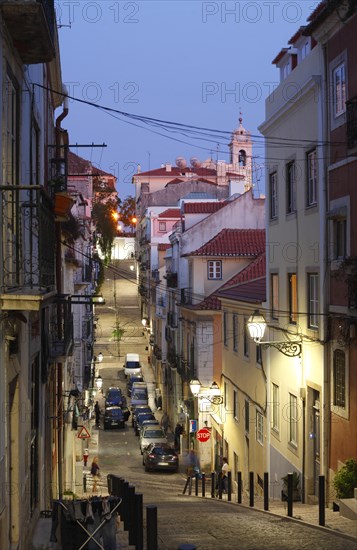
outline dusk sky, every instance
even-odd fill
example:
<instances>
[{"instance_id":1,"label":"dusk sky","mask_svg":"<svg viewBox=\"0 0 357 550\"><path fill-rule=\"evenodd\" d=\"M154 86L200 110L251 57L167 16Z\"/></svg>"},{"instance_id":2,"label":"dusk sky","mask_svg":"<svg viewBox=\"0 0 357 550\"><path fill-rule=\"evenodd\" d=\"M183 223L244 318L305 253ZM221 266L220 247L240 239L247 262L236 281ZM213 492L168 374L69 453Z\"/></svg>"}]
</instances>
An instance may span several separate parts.
<instances>
[{"instance_id":1,"label":"dusk sky","mask_svg":"<svg viewBox=\"0 0 357 550\"><path fill-rule=\"evenodd\" d=\"M239 111L243 113L243 125L255 136L259 135L258 127L264 119L264 100L279 80L278 70L271 62L317 5L313 0L283 1L202 2L198 0L127 1L103 0L97 2L61 0L56 2L60 41L62 77L70 96L95 103L96 107L69 100L69 114L62 124L69 132L71 144L107 144L106 148L72 148L73 152L92 161L96 166L117 176L119 196L123 198L134 193L131 178L140 163L142 171L158 167L165 162L175 163L176 156L183 156L188 160L193 156L203 160L211 156L215 159L228 160L227 141L211 134L208 142L186 133L168 133L160 127L151 128L145 124L117 114L105 112L98 107L109 107L126 113L230 132L238 126ZM261 139L254 139L253 152L256 166L264 167L264 147ZM254 175L256 192L264 193L264 170L257 168Z\"/></svg>"}]
</instances>

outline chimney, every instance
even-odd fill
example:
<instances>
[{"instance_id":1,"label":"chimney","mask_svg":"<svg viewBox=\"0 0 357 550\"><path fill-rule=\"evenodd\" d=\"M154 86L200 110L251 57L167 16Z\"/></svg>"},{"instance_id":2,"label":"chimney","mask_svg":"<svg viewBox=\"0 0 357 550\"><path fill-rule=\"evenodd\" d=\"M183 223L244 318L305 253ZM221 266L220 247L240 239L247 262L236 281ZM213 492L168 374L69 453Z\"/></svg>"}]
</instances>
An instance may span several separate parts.
<instances>
[{"instance_id":1,"label":"chimney","mask_svg":"<svg viewBox=\"0 0 357 550\"><path fill-rule=\"evenodd\" d=\"M166 172L171 172L172 170L172 168L171 163L167 163L165 164Z\"/></svg>"}]
</instances>

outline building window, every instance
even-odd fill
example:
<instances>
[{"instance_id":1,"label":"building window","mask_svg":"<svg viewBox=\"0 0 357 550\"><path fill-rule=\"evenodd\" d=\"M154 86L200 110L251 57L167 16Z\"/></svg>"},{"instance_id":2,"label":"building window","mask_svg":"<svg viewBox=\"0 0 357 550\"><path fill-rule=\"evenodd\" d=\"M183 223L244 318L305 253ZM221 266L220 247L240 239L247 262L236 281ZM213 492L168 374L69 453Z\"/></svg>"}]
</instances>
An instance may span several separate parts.
<instances>
[{"instance_id":1,"label":"building window","mask_svg":"<svg viewBox=\"0 0 357 550\"><path fill-rule=\"evenodd\" d=\"M244 150L240 150L239 153L239 166L245 167L246 165L246 152Z\"/></svg>"},{"instance_id":2,"label":"building window","mask_svg":"<svg viewBox=\"0 0 357 550\"><path fill-rule=\"evenodd\" d=\"M159 231L162 232L166 232L166 222L159 222Z\"/></svg>"},{"instance_id":3,"label":"building window","mask_svg":"<svg viewBox=\"0 0 357 550\"><path fill-rule=\"evenodd\" d=\"M223 315L223 337L224 345L227 346L228 346L228 316L227 312L224 312Z\"/></svg>"},{"instance_id":4,"label":"building window","mask_svg":"<svg viewBox=\"0 0 357 550\"><path fill-rule=\"evenodd\" d=\"M247 327L247 323L248 319L246 318L244 318L244 339L243 352L245 357L249 357L249 336Z\"/></svg>"},{"instance_id":5,"label":"building window","mask_svg":"<svg viewBox=\"0 0 357 550\"><path fill-rule=\"evenodd\" d=\"M344 62L339 65L333 70L333 100L334 112L335 118L346 112L346 77L345 64Z\"/></svg>"},{"instance_id":6,"label":"building window","mask_svg":"<svg viewBox=\"0 0 357 550\"><path fill-rule=\"evenodd\" d=\"M334 351L333 358L333 402L334 406L339 407L344 409L346 406L346 373L345 354L342 350L338 349Z\"/></svg>"},{"instance_id":7,"label":"building window","mask_svg":"<svg viewBox=\"0 0 357 550\"><path fill-rule=\"evenodd\" d=\"M233 417L235 420L239 420L239 416L238 399L238 392L235 390L233 390Z\"/></svg>"},{"instance_id":8,"label":"building window","mask_svg":"<svg viewBox=\"0 0 357 550\"><path fill-rule=\"evenodd\" d=\"M310 46L309 41L306 41L301 48L301 60L303 60L310 52Z\"/></svg>"},{"instance_id":9,"label":"building window","mask_svg":"<svg viewBox=\"0 0 357 550\"><path fill-rule=\"evenodd\" d=\"M264 418L262 414L258 411L256 411L256 441L263 445L264 441Z\"/></svg>"},{"instance_id":10,"label":"building window","mask_svg":"<svg viewBox=\"0 0 357 550\"><path fill-rule=\"evenodd\" d=\"M346 218L333 219L333 253L334 257L333 259L337 260L344 259L347 254L347 222Z\"/></svg>"},{"instance_id":11,"label":"building window","mask_svg":"<svg viewBox=\"0 0 357 550\"><path fill-rule=\"evenodd\" d=\"M294 394L289 394L289 443L295 446L297 446L297 398Z\"/></svg>"},{"instance_id":12,"label":"building window","mask_svg":"<svg viewBox=\"0 0 357 550\"><path fill-rule=\"evenodd\" d=\"M295 162L292 162L287 165L286 174L286 186L287 208L287 212L288 214L296 212L296 175Z\"/></svg>"},{"instance_id":13,"label":"building window","mask_svg":"<svg viewBox=\"0 0 357 550\"><path fill-rule=\"evenodd\" d=\"M207 264L208 274L208 278L209 280L213 280L222 279L222 262L220 261L208 261Z\"/></svg>"},{"instance_id":14,"label":"building window","mask_svg":"<svg viewBox=\"0 0 357 550\"><path fill-rule=\"evenodd\" d=\"M270 208L270 219L276 219L278 216L278 200L277 173L275 172L269 175L269 186Z\"/></svg>"},{"instance_id":15,"label":"building window","mask_svg":"<svg viewBox=\"0 0 357 550\"><path fill-rule=\"evenodd\" d=\"M307 154L307 206L312 206L317 204L317 168L316 149Z\"/></svg>"},{"instance_id":16,"label":"building window","mask_svg":"<svg viewBox=\"0 0 357 550\"><path fill-rule=\"evenodd\" d=\"M249 426L250 422L249 415L249 401L245 400L244 411L245 416L244 419L245 432L248 434L249 434Z\"/></svg>"},{"instance_id":17,"label":"building window","mask_svg":"<svg viewBox=\"0 0 357 550\"><path fill-rule=\"evenodd\" d=\"M238 315L234 314L233 317L233 349L236 353L238 350Z\"/></svg>"},{"instance_id":18,"label":"building window","mask_svg":"<svg viewBox=\"0 0 357 550\"><path fill-rule=\"evenodd\" d=\"M277 432L279 432L279 386L273 383L272 386L272 429L276 431Z\"/></svg>"},{"instance_id":19,"label":"building window","mask_svg":"<svg viewBox=\"0 0 357 550\"><path fill-rule=\"evenodd\" d=\"M312 274L308 274L308 326L315 329L319 327L318 318L318 290L319 292L318 285L318 274L314 273Z\"/></svg>"},{"instance_id":20,"label":"building window","mask_svg":"<svg viewBox=\"0 0 357 550\"><path fill-rule=\"evenodd\" d=\"M278 274L271 274L271 318L277 320L279 315L278 313L279 309L279 278Z\"/></svg>"},{"instance_id":21,"label":"building window","mask_svg":"<svg viewBox=\"0 0 357 550\"><path fill-rule=\"evenodd\" d=\"M297 320L297 276L295 273L291 273L288 280L289 284L289 319L290 323L296 324Z\"/></svg>"}]
</instances>

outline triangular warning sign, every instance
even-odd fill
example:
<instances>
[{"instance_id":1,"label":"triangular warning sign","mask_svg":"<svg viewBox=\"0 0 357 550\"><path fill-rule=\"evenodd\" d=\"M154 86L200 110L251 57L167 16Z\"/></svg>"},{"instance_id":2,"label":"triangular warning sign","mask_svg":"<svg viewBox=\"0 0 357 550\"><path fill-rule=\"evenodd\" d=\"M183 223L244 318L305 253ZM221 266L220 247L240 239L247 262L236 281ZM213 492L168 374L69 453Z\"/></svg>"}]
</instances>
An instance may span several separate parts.
<instances>
[{"instance_id":1,"label":"triangular warning sign","mask_svg":"<svg viewBox=\"0 0 357 550\"><path fill-rule=\"evenodd\" d=\"M91 437L87 429L83 426L82 426L78 434L77 433L77 438L84 439L89 438Z\"/></svg>"}]
</instances>

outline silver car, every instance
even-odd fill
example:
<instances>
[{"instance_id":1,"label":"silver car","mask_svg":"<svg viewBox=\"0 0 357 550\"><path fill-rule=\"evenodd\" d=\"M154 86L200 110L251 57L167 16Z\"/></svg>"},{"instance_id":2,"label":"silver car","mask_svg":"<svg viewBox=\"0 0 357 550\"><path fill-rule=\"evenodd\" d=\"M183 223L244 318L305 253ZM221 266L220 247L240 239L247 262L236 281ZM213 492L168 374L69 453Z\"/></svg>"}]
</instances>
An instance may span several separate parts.
<instances>
[{"instance_id":1,"label":"silver car","mask_svg":"<svg viewBox=\"0 0 357 550\"><path fill-rule=\"evenodd\" d=\"M168 443L168 441L164 431L160 426L152 425L144 427L140 435L140 447L141 453L142 455L144 450L150 443Z\"/></svg>"}]
</instances>

